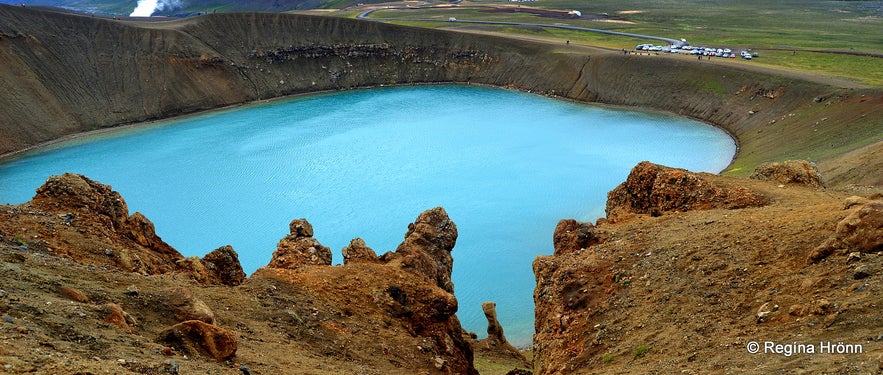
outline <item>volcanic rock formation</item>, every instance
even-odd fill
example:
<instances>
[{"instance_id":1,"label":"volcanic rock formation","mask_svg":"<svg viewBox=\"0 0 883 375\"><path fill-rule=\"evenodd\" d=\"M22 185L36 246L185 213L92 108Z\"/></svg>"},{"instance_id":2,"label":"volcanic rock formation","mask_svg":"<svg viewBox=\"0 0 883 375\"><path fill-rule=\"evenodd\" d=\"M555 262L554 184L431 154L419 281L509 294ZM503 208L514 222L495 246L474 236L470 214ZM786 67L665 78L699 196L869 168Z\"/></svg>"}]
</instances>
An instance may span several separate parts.
<instances>
[{"instance_id":1,"label":"volcanic rock formation","mask_svg":"<svg viewBox=\"0 0 883 375\"><path fill-rule=\"evenodd\" d=\"M268 267L294 269L305 266L316 265L330 265L332 261L332 255L330 249L320 244L313 236L313 227L307 220L302 218L293 220L290 224L290 234L280 240L269 264Z\"/></svg>"},{"instance_id":2,"label":"volcanic rock formation","mask_svg":"<svg viewBox=\"0 0 883 375\"><path fill-rule=\"evenodd\" d=\"M504 334L504 329L497 318L496 309L496 303L492 302L485 302L481 304L483 312L488 322L487 332L488 336L487 338L478 342L478 346L493 347L494 351L502 352L521 361L527 361L523 354L516 348L509 343Z\"/></svg>"},{"instance_id":3,"label":"volcanic rock formation","mask_svg":"<svg viewBox=\"0 0 883 375\"><path fill-rule=\"evenodd\" d=\"M0 274L9 282L0 291L0 304L8 314L6 322L25 317L34 324L19 331L41 332L30 337L57 337L93 342L98 346L111 345L87 331L98 323L101 337L116 337L113 341L153 342L158 360L150 355L140 359L153 364L124 361L117 362L130 371L150 371L172 367L195 368L179 361L171 363L164 356L187 355L223 361L262 361L251 368L276 373L291 370L280 363L318 357L320 364L353 361L385 372L475 374L472 350L455 315L459 305L451 290L452 250L457 238L456 226L441 207L425 211L410 225L399 249L379 257L359 238L348 246L345 266L330 266L330 251L315 240L312 226L304 219L293 220L270 263L245 279L235 251L226 245L201 258L185 258L157 237L145 216L128 215L126 201L108 186L79 175L67 174L50 178L30 203L0 209L0 262L15 266L0 266ZM46 303L38 303L42 310L33 309L29 297L17 294L33 282L60 272L77 276L66 276L66 282L50 281ZM288 352L292 345L305 348L294 357L282 356L267 363L257 355L271 347ZM12 276L44 270L56 264L51 275ZM127 346L115 345L114 352L129 353ZM73 316L73 326L56 322L56 318L68 321ZM81 370L106 367L82 365Z\"/></svg>"},{"instance_id":4,"label":"volcanic rock formation","mask_svg":"<svg viewBox=\"0 0 883 375\"><path fill-rule=\"evenodd\" d=\"M420 213L415 223L409 224L405 239L395 251L377 258L364 242L358 239L354 240L344 250L348 260L343 267L330 266L330 261L316 263L316 252L303 249L316 249L320 246L313 236L312 226L304 219L294 220L291 225L291 234L282 240L269 265L261 268L251 276L252 280L276 280L285 288L301 287L318 284L315 290L326 290L321 296L327 305L345 309L360 308L363 314L393 317L413 338L419 340L418 349L428 357L426 362L445 372L460 374L475 374L472 349L463 337L463 331L455 314L458 306L450 279L453 263L451 252L457 238L457 227L441 206ZM344 340L353 334L343 333ZM343 315L355 315L354 311Z\"/></svg>"},{"instance_id":5,"label":"volcanic rock formation","mask_svg":"<svg viewBox=\"0 0 883 375\"><path fill-rule=\"evenodd\" d=\"M670 212L724 208L730 209L762 206L768 204L765 198L741 186L713 182L699 174L680 169L666 167L643 161L633 168L626 181L608 193L606 212L609 220L619 220L631 214L646 214L657 216Z\"/></svg>"}]
</instances>

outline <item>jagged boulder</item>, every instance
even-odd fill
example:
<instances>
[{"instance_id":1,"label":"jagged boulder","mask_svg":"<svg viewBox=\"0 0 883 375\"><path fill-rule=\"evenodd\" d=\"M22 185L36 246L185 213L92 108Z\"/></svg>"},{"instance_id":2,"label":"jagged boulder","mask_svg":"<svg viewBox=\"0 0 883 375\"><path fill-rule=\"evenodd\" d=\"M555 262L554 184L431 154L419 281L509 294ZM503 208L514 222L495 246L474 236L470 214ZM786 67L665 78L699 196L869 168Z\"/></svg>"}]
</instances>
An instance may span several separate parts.
<instances>
[{"instance_id":1,"label":"jagged boulder","mask_svg":"<svg viewBox=\"0 0 883 375\"><path fill-rule=\"evenodd\" d=\"M238 255L231 246L226 245L211 252L201 259L195 256L182 259L177 261L176 263L182 273L187 274L194 280L202 284L209 285L223 285L234 286L239 285L245 280L246 276L238 259Z\"/></svg>"},{"instance_id":2,"label":"jagged boulder","mask_svg":"<svg viewBox=\"0 0 883 375\"><path fill-rule=\"evenodd\" d=\"M245 280L246 276L238 259L238 255L232 247L227 245L214 250L203 257L201 261L209 276L210 283L233 286L240 285Z\"/></svg>"},{"instance_id":3,"label":"jagged boulder","mask_svg":"<svg viewBox=\"0 0 883 375\"><path fill-rule=\"evenodd\" d=\"M278 242L277 249L274 253L268 267L275 268L295 269L306 266L317 265L330 265L332 260L331 252L329 248L322 245L313 237L313 229L311 224L305 219L295 219L289 225L291 233Z\"/></svg>"},{"instance_id":4,"label":"jagged boulder","mask_svg":"<svg viewBox=\"0 0 883 375\"><path fill-rule=\"evenodd\" d=\"M873 201L863 205L838 223L834 233L826 240L812 251L809 257L810 262L818 262L839 250L848 251L856 251L866 253L870 253L883 251L883 202Z\"/></svg>"},{"instance_id":5,"label":"jagged boulder","mask_svg":"<svg viewBox=\"0 0 883 375\"><path fill-rule=\"evenodd\" d=\"M192 356L200 354L220 361L230 359L235 355L238 345L236 338L229 330L197 320L191 320L179 323L166 329L160 333L156 341L173 348L178 351Z\"/></svg>"},{"instance_id":6,"label":"jagged boulder","mask_svg":"<svg viewBox=\"0 0 883 375\"><path fill-rule=\"evenodd\" d=\"M456 225L448 216L445 210L441 207L436 207L420 214L415 222L410 224L404 240L397 248L395 252L395 257L401 259L401 265L412 272L422 275L436 282L438 286L447 291L453 293L454 287L450 277L453 265L453 260L451 252L456 243L458 234Z\"/></svg>"},{"instance_id":7,"label":"jagged boulder","mask_svg":"<svg viewBox=\"0 0 883 375\"><path fill-rule=\"evenodd\" d=\"M211 324L215 324L215 315L205 302L194 295L190 289L182 287L175 287L161 290L152 298L155 302L155 304L165 316L170 316L179 322L194 320L198 320Z\"/></svg>"},{"instance_id":8,"label":"jagged boulder","mask_svg":"<svg viewBox=\"0 0 883 375\"><path fill-rule=\"evenodd\" d=\"M742 186L726 185L714 181L706 175L692 172L682 169L667 167L644 161L633 168L626 181L608 193L606 212L608 219L615 221L620 220L632 214L646 214L658 216L668 212L712 209L716 208L733 209L764 206L769 203L766 198Z\"/></svg>"},{"instance_id":9,"label":"jagged boulder","mask_svg":"<svg viewBox=\"0 0 883 375\"><path fill-rule=\"evenodd\" d=\"M375 263L380 262L374 250L367 246L364 240L360 238L354 238L347 246L342 249L342 253L344 265L362 262Z\"/></svg>"},{"instance_id":10,"label":"jagged boulder","mask_svg":"<svg viewBox=\"0 0 883 375\"><path fill-rule=\"evenodd\" d=\"M587 248L600 243L604 242L604 234L600 233L592 223L586 222L579 222L573 219L565 219L558 222L553 235L554 255L558 255L572 252Z\"/></svg>"},{"instance_id":11,"label":"jagged boulder","mask_svg":"<svg viewBox=\"0 0 883 375\"><path fill-rule=\"evenodd\" d=\"M815 163L801 160L790 160L779 163L777 162L764 163L757 167L754 173L750 178L761 180L774 181L783 184L797 184L820 188L824 187L821 175L818 168Z\"/></svg>"}]
</instances>

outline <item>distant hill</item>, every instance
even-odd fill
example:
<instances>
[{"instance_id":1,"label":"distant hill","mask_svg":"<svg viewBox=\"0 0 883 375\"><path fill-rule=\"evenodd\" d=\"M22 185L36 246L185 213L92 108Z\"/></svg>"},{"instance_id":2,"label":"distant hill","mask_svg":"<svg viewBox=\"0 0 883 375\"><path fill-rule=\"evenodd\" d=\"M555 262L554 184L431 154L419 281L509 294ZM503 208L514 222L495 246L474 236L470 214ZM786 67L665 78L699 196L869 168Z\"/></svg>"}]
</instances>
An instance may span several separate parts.
<instances>
[{"instance_id":1,"label":"distant hill","mask_svg":"<svg viewBox=\"0 0 883 375\"><path fill-rule=\"evenodd\" d=\"M204 13L219 12L235 12L246 11L277 12L321 8L338 8L356 4L357 0L255 0L251 1L185 0L158 0L154 16L185 17ZM108 15L118 15L129 16L138 4L135 0L124 1L112 0L0 0L0 4L4 4L32 6L52 6L81 12Z\"/></svg>"}]
</instances>

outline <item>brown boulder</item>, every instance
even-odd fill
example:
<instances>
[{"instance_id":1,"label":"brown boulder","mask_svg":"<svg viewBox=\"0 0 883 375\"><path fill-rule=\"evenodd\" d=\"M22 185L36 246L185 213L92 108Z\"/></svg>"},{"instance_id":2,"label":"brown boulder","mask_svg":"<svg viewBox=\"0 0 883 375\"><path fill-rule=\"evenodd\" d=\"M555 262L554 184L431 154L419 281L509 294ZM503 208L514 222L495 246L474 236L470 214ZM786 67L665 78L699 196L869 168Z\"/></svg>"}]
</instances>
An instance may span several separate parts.
<instances>
[{"instance_id":1,"label":"brown boulder","mask_svg":"<svg viewBox=\"0 0 883 375\"><path fill-rule=\"evenodd\" d=\"M238 344L236 339L232 332L223 328L197 320L190 320L175 325L166 329L160 333L156 341L171 347L180 352L190 355L200 354L220 361L229 359L235 355Z\"/></svg>"},{"instance_id":2,"label":"brown boulder","mask_svg":"<svg viewBox=\"0 0 883 375\"><path fill-rule=\"evenodd\" d=\"M608 193L606 211L608 219L615 221L631 214L646 214L658 216L668 212L712 209L716 208L731 209L765 206L769 201L762 196L742 186L728 186L717 183L703 174L695 173L682 169L667 167L644 161L633 168L626 181Z\"/></svg>"},{"instance_id":3,"label":"brown boulder","mask_svg":"<svg viewBox=\"0 0 883 375\"><path fill-rule=\"evenodd\" d=\"M92 302L86 293L79 289L74 288L70 287L60 287L58 290L60 294L61 294L70 300L81 303L86 303L91 304Z\"/></svg>"},{"instance_id":4,"label":"brown boulder","mask_svg":"<svg viewBox=\"0 0 883 375\"><path fill-rule=\"evenodd\" d=\"M198 320L211 324L215 324L215 314L204 302L194 295L192 291L183 287L176 287L163 290L156 296L157 305L165 309L179 322L194 320Z\"/></svg>"},{"instance_id":5,"label":"brown boulder","mask_svg":"<svg viewBox=\"0 0 883 375\"><path fill-rule=\"evenodd\" d=\"M364 240L360 238L356 238L351 240L350 244L342 249L342 253L344 265L354 263L366 262L369 263L375 263L379 262L378 258L374 250L367 246Z\"/></svg>"},{"instance_id":6,"label":"brown boulder","mask_svg":"<svg viewBox=\"0 0 883 375\"><path fill-rule=\"evenodd\" d=\"M783 184L799 184L819 188L824 187L821 175L817 166L811 162L800 160L790 160L780 163L776 162L764 163L757 167L754 173L750 178L761 180L774 181Z\"/></svg>"},{"instance_id":7,"label":"brown boulder","mask_svg":"<svg viewBox=\"0 0 883 375\"><path fill-rule=\"evenodd\" d=\"M289 225L290 233L298 237L314 237L314 231L312 225L304 218L292 220Z\"/></svg>"},{"instance_id":8,"label":"brown boulder","mask_svg":"<svg viewBox=\"0 0 883 375\"><path fill-rule=\"evenodd\" d=\"M817 262L839 250L869 253L883 251L883 202L874 201L863 205L838 223L834 233L824 242L813 250L809 257L810 262Z\"/></svg>"},{"instance_id":9,"label":"brown boulder","mask_svg":"<svg viewBox=\"0 0 883 375\"><path fill-rule=\"evenodd\" d=\"M129 314L124 311L118 304L111 303L103 306L105 317L104 321L114 326L127 332L134 332L134 326L137 325L137 321Z\"/></svg>"},{"instance_id":10,"label":"brown boulder","mask_svg":"<svg viewBox=\"0 0 883 375\"><path fill-rule=\"evenodd\" d=\"M317 265L330 265L332 260L331 252L329 248L321 245L313 236L313 229L311 224L305 219L295 219L290 224L290 234L280 240L268 266L272 268L295 269L306 266Z\"/></svg>"},{"instance_id":11,"label":"brown boulder","mask_svg":"<svg viewBox=\"0 0 883 375\"><path fill-rule=\"evenodd\" d=\"M454 288L451 278L453 263L451 252L456 242L458 234L456 226L442 207L436 207L420 214L415 222L409 225L404 241L398 246L395 252L395 257L401 259L401 265L410 271L427 277L447 292L453 293Z\"/></svg>"}]
</instances>

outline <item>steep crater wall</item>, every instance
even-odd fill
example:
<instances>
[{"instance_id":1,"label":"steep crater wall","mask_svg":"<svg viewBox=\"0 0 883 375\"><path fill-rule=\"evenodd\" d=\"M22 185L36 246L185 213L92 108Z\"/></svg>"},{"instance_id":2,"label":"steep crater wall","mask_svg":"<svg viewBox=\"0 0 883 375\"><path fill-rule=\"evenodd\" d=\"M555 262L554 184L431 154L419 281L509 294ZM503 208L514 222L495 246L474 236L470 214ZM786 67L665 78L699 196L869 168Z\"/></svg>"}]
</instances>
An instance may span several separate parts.
<instances>
[{"instance_id":1,"label":"steep crater wall","mask_svg":"<svg viewBox=\"0 0 883 375\"><path fill-rule=\"evenodd\" d=\"M732 167L735 173L747 173L759 162L800 158L820 161L851 152L863 153L862 149L880 141L883 96L880 91L839 88L822 83L719 64L704 64L689 60L627 55L615 52L417 28L350 19L271 13L211 14L195 18L157 22L119 21L0 5L0 82L9 90L0 97L0 154L10 153L81 132L292 94L384 85L447 82L487 84L583 101L656 109L703 120L728 130L742 146ZM842 183L866 182L871 174L852 169Z\"/></svg>"}]
</instances>

